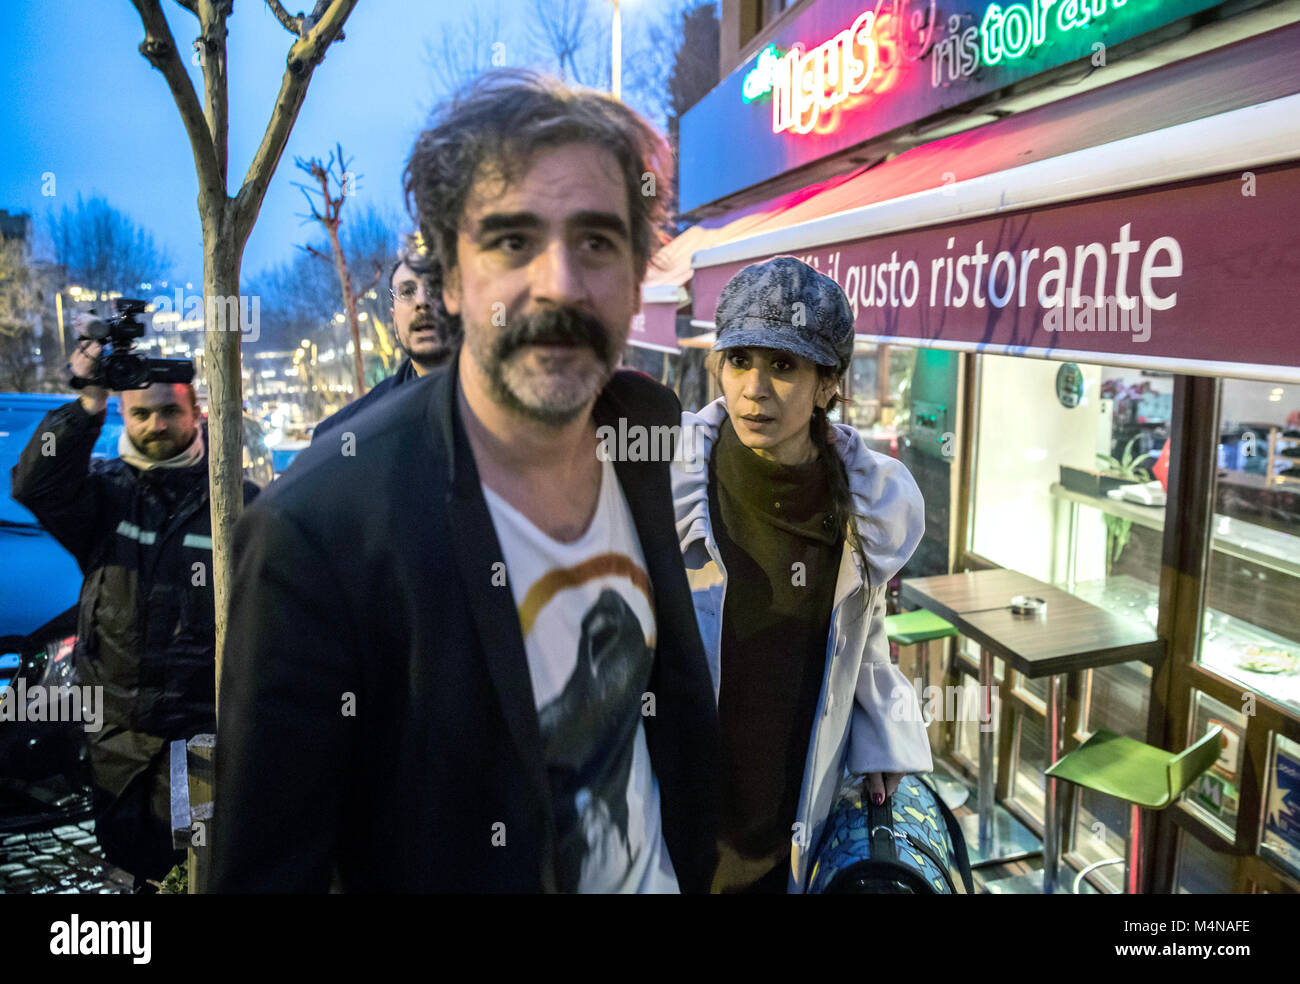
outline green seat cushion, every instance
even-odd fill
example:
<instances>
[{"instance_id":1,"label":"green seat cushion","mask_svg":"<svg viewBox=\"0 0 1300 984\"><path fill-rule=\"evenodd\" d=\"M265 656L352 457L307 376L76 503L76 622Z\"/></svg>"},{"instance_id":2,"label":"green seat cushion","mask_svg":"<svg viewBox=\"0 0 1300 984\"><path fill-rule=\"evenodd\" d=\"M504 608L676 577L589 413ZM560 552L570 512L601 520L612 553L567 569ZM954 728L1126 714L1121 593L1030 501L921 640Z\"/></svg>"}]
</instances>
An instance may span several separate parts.
<instances>
[{"instance_id":1,"label":"green seat cushion","mask_svg":"<svg viewBox=\"0 0 1300 984\"><path fill-rule=\"evenodd\" d=\"M1083 744L1060 759L1046 771L1048 775L1151 809L1162 809L1173 800L1169 786L1169 766L1178 755L1102 729L1098 730Z\"/></svg>"},{"instance_id":2,"label":"green seat cushion","mask_svg":"<svg viewBox=\"0 0 1300 984\"><path fill-rule=\"evenodd\" d=\"M908 646L923 642L957 635L956 629L948 622L939 616L925 609L911 611L886 617L885 626L888 638L902 646Z\"/></svg>"}]
</instances>

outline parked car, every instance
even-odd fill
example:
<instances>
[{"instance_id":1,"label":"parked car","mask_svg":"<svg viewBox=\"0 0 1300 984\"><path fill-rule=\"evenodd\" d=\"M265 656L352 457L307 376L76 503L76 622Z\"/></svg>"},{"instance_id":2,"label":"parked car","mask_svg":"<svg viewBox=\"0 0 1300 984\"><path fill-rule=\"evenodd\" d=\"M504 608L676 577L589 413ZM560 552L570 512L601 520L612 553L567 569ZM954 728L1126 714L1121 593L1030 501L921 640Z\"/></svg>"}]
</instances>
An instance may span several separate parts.
<instances>
[{"instance_id":1,"label":"parked car","mask_svg":"<svg viewBox=\"0 0 1300 984\"><path fill-rule=\"evenodd\" d=\"M300 452L309 446L310 442L301 440L285 440L276 445L271 452L274 472L277 477L285 471Z\"/></svg>"},{"instance_id":2,"label":"parked car","mask_svg":"<svg viewBox=\"0 0 1300 984\"><path fill-rule=\"evenodd\" d=\"M3 474L4 495L0 502L0 552L6 560L0 566L0 637L25 636L76 603L82 578L76 560L41 527L33 514L10 497L10 472L45 414L70 401L61 394L6 394L0 394L0 470ZM110 397L105 424L91 454L96 458L116 458L123 425L117 397Z\"/></svg>"},{"instance_id":3,"label":"parked car","mask_svg":"<svg viewBox=\"0 0 1300 984\"><path fill-rule=\"evenodd\" d=\"M11 470L46 413L69 401L64 394L0 394L0 470L3 474L4 495L0 500L0 668L0 696L21 675L29 688L38 685L53 686L70 681L72 650L76 640L76 607L82 576L77 562L39 523L33 514L10 497ZM23 721L0 724L0 830L19 828L61 815L71 820L89 810L89 777L85 762L84 735L77 724ZM103 429L91 457L116 457L123 426L117 398L112 396Z\"/></svg>"}]
</instances>

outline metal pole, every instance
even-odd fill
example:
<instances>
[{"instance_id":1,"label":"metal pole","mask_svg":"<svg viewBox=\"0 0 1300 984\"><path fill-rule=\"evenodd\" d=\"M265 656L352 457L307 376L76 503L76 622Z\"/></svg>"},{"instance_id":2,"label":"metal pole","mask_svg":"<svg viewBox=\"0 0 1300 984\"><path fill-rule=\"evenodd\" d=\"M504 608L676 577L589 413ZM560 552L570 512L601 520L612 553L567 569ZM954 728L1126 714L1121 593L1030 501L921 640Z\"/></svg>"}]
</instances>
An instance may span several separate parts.
<instances>
[{"instance_id":1,"label":"metal pole","mask_svg":"<svg viewBox=\"0 0 1300 984\"><path fill-rule=\"evenodd\" d=\"M922 717L927 730L931 724L931 720L924 710L925 699L924 694L926 689L930 684L929 640L917 644L916 651L917 655L916 662L917 674L919 678L919 687L918 698L922 704Z\"/></svg>"},{"instance_id":2,"label":"metal pole","mask_svg":"<svg viewBox=\"0 0 1300 984\"><path fill-rule=\"evenodd\" d=\"M1133 802L1130 806L1130 821L1125 863L1125 893L1134 895L1142 893L1143 878L1142 863L1143 865L1142 844L1143 835L1142 808Z\"/></svg>"},{"instance_id":3,"label":"metal pole","mask_svg":"<svg viewBox=\"0 0 1300 984\"><path fill-rule=\"evenodd\" d=\"M1075 590L1076 582L1077 545L1079 504L1071 500L1069 507L1069 521L1067 545L1067 571L1066 575L1067 589L1071 593Z\"/></svg>"},{"instance_id":4,"label":"metal pole","mask_svg":"<svg viewBox=\"0 0 1300 984\"><path fill-rule=\"evenodd\" d=\"M992 695L993 665L993 653L988 647L980 646L979 668L980 704L981 709L978 753L979 775L978 807L979 823L978 845L981 855L988 858L993 852L993 831L995 800L994 748Z\"/></svg>"},{"instance_id":5,"label":"metal pole","mask_svg":"<svg viewBox=\"0 0 1300 984\"><path fill-rule=\"evenodd\" d=\"M1060 855L1060 819L1058 807L1058 780L1049 776L1046 780L1044 812L1044 835L1043 862L1044 894L1051 894L1055 891ZM1047 679L1046 710L1046 735L1049 767L1057 762L1060 756L1061 743L1060 712L1060 697L1062 678L1061 674L1054 674Z\"/></svg>"},{"instance_id":6,"label":"metal pole","mask_svg":"<svg viewBox=\"0 0 1300 984\"><path fill-rule=\"evenodd\" d=\"M60 348L60 357L62 361L66 362L68 358L66 348L63 307L61 295L61 291L55 295L59 342Z\"/></svg>"}]
</instances>

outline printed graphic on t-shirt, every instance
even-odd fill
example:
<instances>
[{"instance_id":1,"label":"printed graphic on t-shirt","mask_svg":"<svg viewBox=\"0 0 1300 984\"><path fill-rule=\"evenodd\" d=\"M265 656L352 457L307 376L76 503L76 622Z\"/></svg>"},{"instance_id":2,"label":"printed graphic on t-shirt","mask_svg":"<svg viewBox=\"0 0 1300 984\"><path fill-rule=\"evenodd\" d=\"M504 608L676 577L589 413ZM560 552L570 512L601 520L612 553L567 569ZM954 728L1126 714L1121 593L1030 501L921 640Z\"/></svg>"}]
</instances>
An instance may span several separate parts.
<instances>
[{"instance_id":1,"label":"printed graphic on t-shirt","mask_svg":"<svg viewBox=\"0 0 1300 984\"><path fill-rule=\"evenodd\" d=\"M558 830L568 832L560 846L560 878L576 886L581 880L583 861L590 847L621 854L624 869L633 861L628 829L628 782L633 760L634 741L640 722L641 697L649 681L653 652L645 643L637 616L617 591L606 588L583 617L575 668L562 692L542 707L539 716L546 761L551 772Z\"/></svg>"},{"instance_id":2,"label":"printed graphic on t-shirt","mask_svg":"<svg viewBox=\"0 0 1300 984\"><path fill-rule=\"evenodd\" d=\"M661 837L658 789L645 740L641 705L653 668L656 625L650 586L636 532L612 466L605 463L598 509L586 533L572 544L553 541L490 489L484 491L503 552L523 632L551 789L558 838L557 877L561 890L590 892L677 891L676 880Z\"/></svg>"}]
</instances>

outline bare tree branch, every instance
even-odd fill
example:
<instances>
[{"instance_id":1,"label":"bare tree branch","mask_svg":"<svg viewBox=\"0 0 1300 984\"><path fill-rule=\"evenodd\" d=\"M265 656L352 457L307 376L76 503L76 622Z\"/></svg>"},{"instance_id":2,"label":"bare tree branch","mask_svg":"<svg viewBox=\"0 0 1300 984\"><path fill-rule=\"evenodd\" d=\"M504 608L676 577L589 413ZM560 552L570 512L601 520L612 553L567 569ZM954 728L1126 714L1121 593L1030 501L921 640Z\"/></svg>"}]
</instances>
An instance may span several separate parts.
<instances>
[{"instance_id":1,"label":"bare tree branch","mask_svg":"<svg viewBox=\"0 0 1300 984\"><path fill-rule=\"evenodd\" d=\"M312 196L313 189L301 182L291 182L292 185L299 188L308 202L311 215L300 216L304 222L314 221L324 223L324 218L316 207L315 200ZM301 159L296 159L295 164L300 168L307 169Z\"/></svg>"},{"instance_id":2,"label":"bare tree branch","mask_svg":"<svg viewBox=\"0 0 1300 984\"><path fill-rule=\"evenodd\" d=\"M301 37L301 19L288 14L278 0L266 0L267 5L280 23L292 34L296 37Z\"/></svg>"},{"instance_id":3,"label":"bare tree branch","mask_svg":"<svg viewBox=\"0 0 1300 984\"><path fill-rule=\"evenodd\" d=\"M97 296L117 289L132 297L132 289L142 282L166 278L171 262L165 251L156 246L152 234L98 195L86 201L79 192L74 204L65 204L59 214L52 211L47 214L48 232L53 246L55 261L66 270L68 282L89 288Z\"/></svg>"},{"instance_id":4,"label":"bare tree branch","mask_svg":"<svg viewBox=\"0 0 1300 984\"><path fill-rule=\"evenodd\" d=\"M226 22L233 10L233 0L207 0L200 9L200 22L202 33L194 45L200 49L205 89L205 115L213 141L214 152L221 175L223 192L226 187L228 160L227 27Z\"/></svg>"},{"instance_id":5,"label":"bare tree branch","mask_svg":"<svg viewBox=\"0 0 1300 984\"><path fill-rule=\"evenodd\" d=\"M574 55L582 48L590 29L590 13L589 0L535 0L532 10L533 21L544 41L546 51L555 58L557 68L562 80L566 79L566 66L576 82L581 82Z\"/></svg>"},{"instance_id":6,"label":"bare tree branch","mask_svg":"<svg viewBox=\"0 0 1300 984\"><path fill-rule=\"evenodd\" d=\"M373 276L359 292L363 296L371 290L375 288L382 278L384 271L383 266L377 261L373 264L374 268Z\"/></svg>"},{"instance_id":7,"label":"bare tree branch","mask_svg":"<svg viewBox=\"0 0 1300 984\"><path fill-rule=\"evenodd\" d=\"M165 78L171 90L189 137L200 183L200 196L225 196L224 168L219 165L211 133L186 70L182 64L171 32L157 0L131 0L138 12L145 30L145 39L139 46L140 52Z\"/></svg>"},{"instance_id":8,"label":"bare tree branch","mask_svg":"<svg viewBox=\"0 0 1300 984\"><path fill-rule=\"evenodd\" d=\"M176 0L177 4L186 10L197 17L196 0Z\"/></svg>"},{"instance_id":9,"label":"bare tree branch","mask_svg":"<svg viewBox=\"0 0 1300 984\"><path fill-rule=\"evenodd\" d=\"M300 108L312 73L323 58L329 45L342 36L343 25L358 0L330 0L329 5L303 38L296 42L290 49L279 95L269 124L236 198L235 233L240 247L245 242L264 198L271 177L279 161ZM320 0L315 9L320 11L325 0ZM139 4L147 0L132 0Z\"/></svg>"},{"instance_id":10,"label":"bare tree branch","mask_svg":"<svg viewBox=\"0 0 1300 984\"><path fill-rule=\"evenodd\" d=\"M498 3L480 3L473 4L456 22L444 24L436 43L426 41L426 57L437 89L444 95L452 94L493 65L496 50L506 53L502 11ZM501 49L494 48L500 43Z\"/></svg>"}]
</instances>

